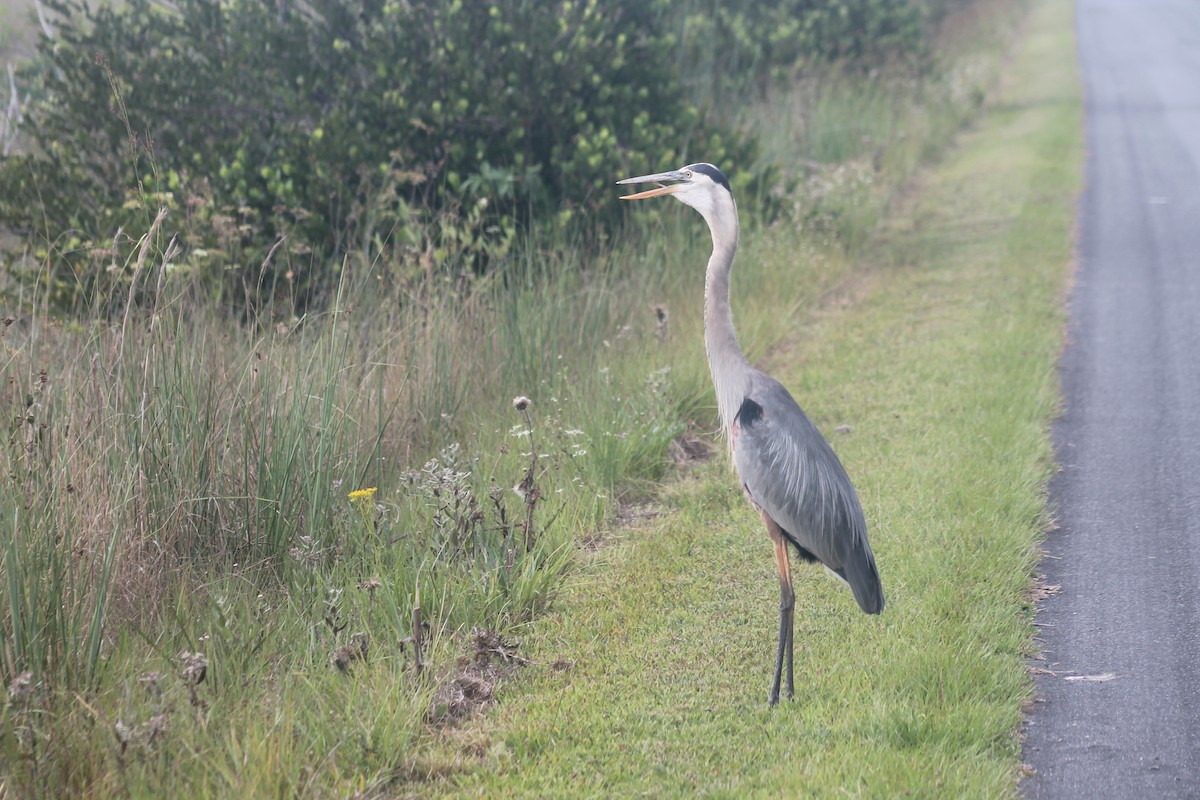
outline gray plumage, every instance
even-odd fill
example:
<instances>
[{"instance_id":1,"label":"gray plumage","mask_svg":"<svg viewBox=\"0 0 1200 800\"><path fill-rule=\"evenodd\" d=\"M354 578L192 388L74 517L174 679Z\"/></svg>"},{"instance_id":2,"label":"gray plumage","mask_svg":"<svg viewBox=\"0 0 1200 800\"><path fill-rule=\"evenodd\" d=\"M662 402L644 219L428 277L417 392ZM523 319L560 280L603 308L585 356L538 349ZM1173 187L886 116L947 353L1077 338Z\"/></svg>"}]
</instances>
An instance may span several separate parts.
<instances>
[{"instance_id":1,"label":"gray plumage","mask_svg":"<svg viewBox=\"0 0 1200 800\"><path fill-rule=\"evenodd\" d=\"M791 545L804 560L821 562L849 586L863 612L878 614L884 607L882 587L868 540L864 516L856 492L834 451L781 383L750 365L737 343L729 300L730 274L738 243L739 226L736 206L726 177L712 164L692 164L678 170L623 180L620 184L657 182L659 187L623 197L628 200L670 195L696 209L708 224L714 247L705 272L705 344L724 431L729 439L733 462L746 495L761 514L774 544L781 585L780 629L774 678L768 702L778 702L782 669L786 659L788 697L793 695L792 657L794 596L787 547Z\"/></svg>"},{"instance_id":2,"label":"gray plumage","mask_svg":"<svg viewBox=\"0 0 1200 800\"><path fill-rule=\"evenodd\" d=\"M754 378L748 398L764 410L757 420L737 421L733 447L734 465L749 499L777 522L803 559L820 561L848 585L863 612L874 614L881 612L884 605L881 583L867 537L865 519L856 492L832 448L781 383L760 372Z\"/></svg>"}]
</instances>

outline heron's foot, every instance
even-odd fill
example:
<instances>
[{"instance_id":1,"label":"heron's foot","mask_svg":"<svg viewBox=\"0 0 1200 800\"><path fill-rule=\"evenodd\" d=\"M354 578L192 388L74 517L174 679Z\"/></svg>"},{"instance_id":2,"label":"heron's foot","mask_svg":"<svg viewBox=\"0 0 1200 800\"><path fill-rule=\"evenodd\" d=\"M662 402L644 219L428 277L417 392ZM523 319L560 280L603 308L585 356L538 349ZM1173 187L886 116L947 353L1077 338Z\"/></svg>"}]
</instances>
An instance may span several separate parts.
<instances>
[{"instance_id":1,"label":"heron's foot","mask_svg":"<svg viewBox=\"0 0 1200 800\"><path fill-rule=\"evenodd\" d=\"M771 708L779 704L780 696L780 692L778 688L773 688L769 695L768 704ZM786 700L790 701L794 701L794 693L792 689L788 688L785 693Z\"/></svg>"},{"instance_id":2,"label":"heron's foot","mask_svg":"<svg viewBox=\"0 0 1200 800\"><path fill-rule=\"evenodd\" d=\"M790 590L790 586L786 586L780 605L780 624L776 663L768 702L771 707L777 705L780 696L781 682L785 687L786 696L789 701L794 699L794 596ZM786 681L784 681L785 674L784 669L786 665Z\"/></svg>"},{"instance_id":3,"label":"heron's foot","mask_svg":"<svg viewBox=\"0 0 1200 800\"><path fill-rule=\"evenodd\" d=\"M792 613L790 607L781 613L780 637L777 652L777 657L768 702L769 706L774 706L778 704L780 697L781 683L784 687L786 696L789 701L794 699L793 637L792 620ZM786 682L784 681L785 671L786 665Z\"/></svg>"}]
</instances>

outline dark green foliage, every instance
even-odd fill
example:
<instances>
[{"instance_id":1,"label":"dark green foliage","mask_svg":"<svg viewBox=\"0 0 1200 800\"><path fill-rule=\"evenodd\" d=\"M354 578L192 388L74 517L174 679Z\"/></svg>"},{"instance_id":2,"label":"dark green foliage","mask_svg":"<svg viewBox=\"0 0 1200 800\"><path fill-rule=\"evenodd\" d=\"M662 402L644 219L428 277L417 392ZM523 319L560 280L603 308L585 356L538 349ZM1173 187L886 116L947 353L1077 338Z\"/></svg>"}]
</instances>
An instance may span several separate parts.
<instances>
[{"instance_id":1,"label":"dark green foliage","mask_svg":"<svg viewBox=\"0 0 1200 800\"><path fill-rule=\"evenodd\" d=\"M452 265L478 272L502 263L519 231L530 224L608 224L617 218L613 178L700 160L739 165L735 180L744 187L752 175L752 134L719 129L706 107L714 92L682 79L680 70L736 70L743 81L816 59L864 58L887 52L917 53L923 41L923 6L913 0L779 0L773 3L703 0L307 0L191 0L94 3L87 0L46 0L58 32L26 73L30 98L23 138L27 153L0 162L0 223L32 241L38 278L53 305L118 308L128 295L137 246L161 206L171 210L160 231L183 246L172 269L189 274L203 290L251 307L272 296L302 306L326 293L346 260L377 264L396 283Z\"/></svg>"},{"instance_id":2,"label":"dark green foliage","mask_svg":"<svg viewBox=\"0 0 1200 800\"><path fill-rule=\"evenodd\" d=\"M726 0L673 0L682 31L680 55L685 83L692 93L718 98L721 104L734 106L747 87L768 80L789 79L833 64L856 71L901 66L905 71L926 70L931 64L930 32L955 7L967 5L974 0Z\"/></svg>"},{"instance_id":3,"label":"dark green foliage","mask_svg":"<svg viewBox=\"0 0 1200 800\"><path fill-rule=\"evenodd\" d=\"M146 0L96 5L77 0L48 0L58 16L59 39L42 45L44 101L31 106L26 136L33 153L6 161L0 180L0 219L20 233L37 237L58 302L105 302L129 270L120 254L147 228L159 204L174 209L166 227L184 234L184 266L203 275L233 277L233 286L280 283L285 270L298 296L323 289L343 255L356 250L414 266L464 252L477 263L504 252L515 231L532 214L613 214L612 177L676 163L688 151L715 160L746 154L745 146L730 152L679 88L670 38L658 33L665 3L521 0L494 3L321 0L303 4L182 0L168 8ZM260 271L260 265L280 234L288 241Z\"/></svg>"}]
</instances>

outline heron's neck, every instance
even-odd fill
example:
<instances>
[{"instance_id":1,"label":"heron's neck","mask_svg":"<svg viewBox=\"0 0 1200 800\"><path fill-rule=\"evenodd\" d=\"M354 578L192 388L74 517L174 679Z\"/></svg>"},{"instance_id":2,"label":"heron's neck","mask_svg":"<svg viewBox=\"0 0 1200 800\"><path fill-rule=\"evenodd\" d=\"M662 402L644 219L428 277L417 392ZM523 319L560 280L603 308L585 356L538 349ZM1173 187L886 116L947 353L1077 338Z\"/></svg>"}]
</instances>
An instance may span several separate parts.
<instances>
[{"instance_id":1,"label":"heron's neck","mask_svg":"<svg viewBox=\"0 0 1200 800\"><path fill-rule=\"evenodd\" d=\"M706 273L704 323L706 349L717 398L718 406L723 428L729 431L742 403L749 391L752 369L742 352L736 338L730 303L730 275L738 241L738 223L736 209L731 207L725 214L716 214L707 219L713 239L714 248L709 260Z\"/></svg>"}]
</instances>

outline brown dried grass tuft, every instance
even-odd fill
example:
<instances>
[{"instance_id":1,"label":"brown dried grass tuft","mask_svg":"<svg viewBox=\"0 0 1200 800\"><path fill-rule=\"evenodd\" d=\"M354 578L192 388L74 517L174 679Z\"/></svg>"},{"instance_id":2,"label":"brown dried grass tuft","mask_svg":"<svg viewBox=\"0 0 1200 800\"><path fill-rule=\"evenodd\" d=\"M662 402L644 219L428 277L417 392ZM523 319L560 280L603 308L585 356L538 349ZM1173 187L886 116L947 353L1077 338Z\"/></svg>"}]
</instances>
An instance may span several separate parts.
<instances>
[{"instance_id":1,"label":"brown dried grass tuft","mask_svg":"<svg viewBox=\"0 0 1200 800\"><path fill-rule=\"evenodd\" d=\"M491 706L502 683L513 676L517 669L532 663L516 653L521 643L507 640L498 633L476 627L472 630L471 653L459 660L459 664L442 682L434 693L427 718L430 723L436 725L452 724L470 717Z\"/></svg>"}]
</instances>

